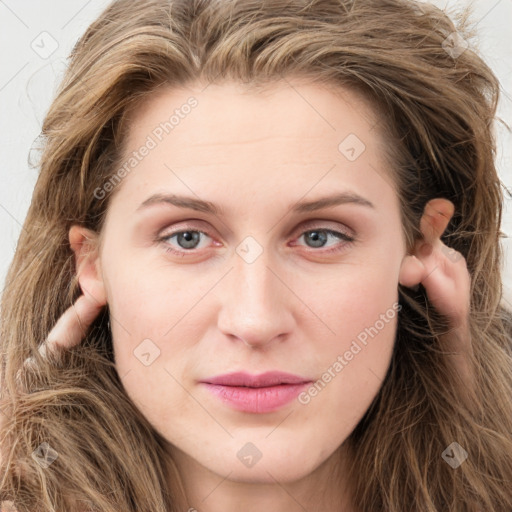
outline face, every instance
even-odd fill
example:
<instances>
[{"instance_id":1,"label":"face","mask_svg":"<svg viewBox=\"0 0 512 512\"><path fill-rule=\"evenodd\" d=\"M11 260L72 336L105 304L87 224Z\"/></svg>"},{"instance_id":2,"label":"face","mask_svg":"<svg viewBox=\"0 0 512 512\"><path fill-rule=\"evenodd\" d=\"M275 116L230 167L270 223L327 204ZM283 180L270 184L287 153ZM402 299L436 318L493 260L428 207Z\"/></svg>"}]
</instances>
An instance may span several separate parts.
<instances>
[{"instance_id":1,"label":"face","mask_svg":"<svg viewBox=\"0 0 512 512\"><path fill-rule=\"evenodd\" d=\"M390 362L396 332L399 271L405 252L398 199L384 156L384 144L375 115L365 101L346 89L329 90L321 86L294 81L274 84L257 93L234 83L161 90L135 111L126 145L123 178L115 187L102 233L98 267L109 307L117 369L128 395L158 432L168 441L178 460L239 481L282 482L301 479L332 458L365 413L380 388Z\"/></svg>"}]
</instances>

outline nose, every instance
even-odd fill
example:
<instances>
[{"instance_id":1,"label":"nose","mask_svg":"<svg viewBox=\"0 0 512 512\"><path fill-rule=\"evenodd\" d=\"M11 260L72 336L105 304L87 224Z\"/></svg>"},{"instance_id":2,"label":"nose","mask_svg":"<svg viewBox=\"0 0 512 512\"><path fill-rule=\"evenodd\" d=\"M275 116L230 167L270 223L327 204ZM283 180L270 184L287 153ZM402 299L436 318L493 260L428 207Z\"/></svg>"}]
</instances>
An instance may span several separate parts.
<instances>
[{"instance_id":1,"label":"nose","mask_svg":"<svg viewBox=\"0 0 512 512\"><path fill-rule=\"evenodd\" d=\"M225 279L222 288L218 290L217 295L221 297L222 304L218 319L218 328L224 335L241 341L251 348L262 348L274 342L281 341L291 332L294 324L293 307L293 293L287 288L286 281L275 269L270 267L264 252L255 262L248 263L235 254L235 267Z\"/></svg>"}]
</instances>

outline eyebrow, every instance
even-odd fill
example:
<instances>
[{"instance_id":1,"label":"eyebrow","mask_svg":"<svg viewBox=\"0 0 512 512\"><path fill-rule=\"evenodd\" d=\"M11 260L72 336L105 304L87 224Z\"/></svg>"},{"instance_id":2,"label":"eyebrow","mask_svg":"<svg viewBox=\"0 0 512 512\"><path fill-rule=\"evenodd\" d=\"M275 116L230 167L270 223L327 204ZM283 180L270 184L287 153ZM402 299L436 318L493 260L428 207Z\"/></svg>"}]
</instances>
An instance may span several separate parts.
<instances>
[{"instance_id":1,"label":"eyebrow","mask_svg":"<svg viewBox=\"0 0 512 512\"><path fill-rule=\"evenodd\" d=\"M215 215L224 215L224 210L220 207L211 202L191 197L172 194L165 194L159 193L151 196L144 201L136 210L139 211L154 205L163 204L167 204L182 208L185 208ZM375 209L374 203L353 192L343 192L310 201L300 201L290 208L292 212L305 213L345 204L354 204Z\"/></svg>"}]
</instances>

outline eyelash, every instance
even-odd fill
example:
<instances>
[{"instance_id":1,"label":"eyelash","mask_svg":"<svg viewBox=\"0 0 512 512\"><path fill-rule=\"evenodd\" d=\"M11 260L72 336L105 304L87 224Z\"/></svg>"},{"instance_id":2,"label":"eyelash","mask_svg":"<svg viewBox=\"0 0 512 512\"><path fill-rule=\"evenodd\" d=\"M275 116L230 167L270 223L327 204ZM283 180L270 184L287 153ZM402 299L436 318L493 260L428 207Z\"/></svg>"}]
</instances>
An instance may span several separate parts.
<instances>
[{"instance_id":1,"label":"eyelash","mask_svg":"<svg viewBox=\"0 0 512 512\"><path fill-rule=\"evenodd\" d=\"M356 241L355 237L349 235L345 233L326 228L318 227L314 226L304 231L303 230L297 240L304 235L315 231L319 231L327 234L328 235L332 235L344 241L341 247L338 245L333 248L325 250L312 248L308 248L314 252L318 252L322 254L327 254L338 253L348 248ZM167 241L171 238L182 233L191 232L200 233L208 237L212 238L203 230L185 227L185 228L165 235L156 239L156 242L163 244L166 252L183 257L189 254L193 254L196 249L186 250L177 250L170 247Z\"/></svg>"}]
</instances>

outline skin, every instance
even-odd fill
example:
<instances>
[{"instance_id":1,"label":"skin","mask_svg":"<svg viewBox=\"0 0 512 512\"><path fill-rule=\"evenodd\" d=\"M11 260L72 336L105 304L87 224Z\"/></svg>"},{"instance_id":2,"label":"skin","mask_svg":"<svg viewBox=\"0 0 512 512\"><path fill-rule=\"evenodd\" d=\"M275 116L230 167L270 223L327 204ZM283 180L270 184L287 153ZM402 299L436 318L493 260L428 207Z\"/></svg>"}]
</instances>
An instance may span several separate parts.
<instances>
[{"instance_id":1,"label":"skin","mask_svg":"<svg viewBox=\"0 0 512 512\"><path fill-rule=\"evenodd\" d=\"M433 306L450 318L452 330L442 339L446 347L454 351L453 364L468 385L472 378L466 357L471 349L468 327L470 278L463 258L453 258L440 238L453 214L453 205L442 197L428 203L421 222L423 237L408 255L402 231L398 198L382 152L385 141L376 125L377 119L366 102L346 89L337 94L318 85L294 82L295 90L283 82L260 94L250 93L233 83L158 91L134 113L127 143L127 155L141 146L154 128L193 93L199 105L125 177L112 198L101 237L77 225L68 233L84 295L64 314L48 337L48 347L61 350L79 343L103 305L109 305L117 369L128 395L169 443L169 449L182 477L187 497L182 510L193 507L202 512L273 509L292 512L309 509L357 511L345 487L343 460L346 440L378 392L390 363L398 316L389 320L374 338L307 405L295 401L274 413L252 414L232 410L202 388L199 379L241 370L254 374L279 369L317 381L366 327L372 325L398 302L398 284L411 287L422 283ZM156 192L181 194L210 201L226 209L224 216L159 204L137 211L142 202ZM308 213L292 213L291 208L298 200L311 200L348 189L369 200L375 208L348 203ZM186 252L176 236L158 242L154 239L189 230L206 232L193 255L178 256L166 251L169 247ZM332 235L324 244L340 251L329 254L306 236L314 230L329 229L356 237L351 245ZM355 134L367 147L355 161L349 161L337 148L349 133ZM144 339L151 339L161 352L150 366L143 365L133 354ZM249 264L235 250L250 235L264 251ZM263 455L256 465L247 468L236 455L247 442L253 443Z\"/></svg>"}]
</instances>

